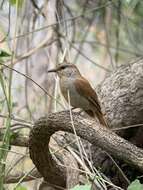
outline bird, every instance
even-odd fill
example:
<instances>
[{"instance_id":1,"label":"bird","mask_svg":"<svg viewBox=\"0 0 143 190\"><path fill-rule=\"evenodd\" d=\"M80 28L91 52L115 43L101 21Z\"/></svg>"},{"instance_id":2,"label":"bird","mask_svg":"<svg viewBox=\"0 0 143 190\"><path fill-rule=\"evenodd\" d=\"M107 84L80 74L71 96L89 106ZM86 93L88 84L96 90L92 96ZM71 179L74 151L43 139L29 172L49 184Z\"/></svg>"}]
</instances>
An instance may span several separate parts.
<instances>
[{"instance_id":1,"label":"bird","mask_svg":"<svg viewBox=\"0 0 143 190\"><path fill-rule=\"evenodd\" d=\"M48 70L48 73L53 72L57 73L59 77L59 81L60 87L61 92L66 101L69 102L69 98L70 96L70 105L74 108L80 108L84 111L91 117L95 118L95 117L99 119L100 124L104 126L104 127L108 127L107 121L105 120L104 115L102 112L99 100L97 95L95 91L90 84L87 79L84 78L81 74L79 70L76 65L72 64L60 64L62 65L58 65L56 68Z\"/></svg>"}]
</instances>

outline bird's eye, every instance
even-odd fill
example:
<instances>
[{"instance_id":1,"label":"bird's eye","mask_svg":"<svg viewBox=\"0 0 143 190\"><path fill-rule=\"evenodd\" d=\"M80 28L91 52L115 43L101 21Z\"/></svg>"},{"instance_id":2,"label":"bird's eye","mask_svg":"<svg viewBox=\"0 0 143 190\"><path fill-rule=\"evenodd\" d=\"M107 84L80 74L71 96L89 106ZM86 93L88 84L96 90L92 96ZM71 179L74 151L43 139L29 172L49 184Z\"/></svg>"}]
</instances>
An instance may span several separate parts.
<instances>
[{"instance_id":1,"label":"bird's eye","mask_svg":"<svg viewBox=\"0 0 143 190\"><path fill-rule=\"evenodd\" d=\"M62 69L65 69L67 67L63 65L64 66L59 67Z\"/></svg>"}]
</instances>

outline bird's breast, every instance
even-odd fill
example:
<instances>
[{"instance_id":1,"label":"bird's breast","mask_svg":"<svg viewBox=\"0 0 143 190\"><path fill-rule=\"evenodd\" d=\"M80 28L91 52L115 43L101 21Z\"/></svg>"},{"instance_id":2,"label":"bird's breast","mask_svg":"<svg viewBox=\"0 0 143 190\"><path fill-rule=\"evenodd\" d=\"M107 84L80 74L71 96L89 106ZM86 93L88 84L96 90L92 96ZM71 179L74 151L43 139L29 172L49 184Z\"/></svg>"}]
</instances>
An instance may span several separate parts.
<instances>
[{"instance_id":1,"label":"bird's breast","mask_svg":"<svg viewBox=\"0 0 143 190\"><path fill-rule=\"evenodd\" d=\"M69 99L68 101L68 94L69 92L71 106L78 108L81 108L87 110L85 109L89 109L89 103L88 99L87 99L83 96L78 93L75 86L75 80L77 79L65 78L61 78L60 81L60 86L61 92L68 103Z\"/></svg>"}]
</instances>

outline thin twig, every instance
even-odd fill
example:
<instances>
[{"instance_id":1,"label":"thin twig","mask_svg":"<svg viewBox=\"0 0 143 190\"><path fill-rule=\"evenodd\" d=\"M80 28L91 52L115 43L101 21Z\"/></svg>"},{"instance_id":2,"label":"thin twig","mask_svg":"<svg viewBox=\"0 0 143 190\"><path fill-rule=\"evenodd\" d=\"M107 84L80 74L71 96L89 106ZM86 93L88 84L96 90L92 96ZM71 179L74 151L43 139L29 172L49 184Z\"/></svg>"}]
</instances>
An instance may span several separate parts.
<instances>
[{"instance_id":1,"label":"thin twig","mask_svg":"<svg viewBox=\"0 0 143 190\"><path fill-rule=\"evenodd\" d=\"M126 129L138 127L142 127L143 125L143 124L137 124L133 125L125 126L118 128L113 128L110 130L114 131L125 130Z\"/></svg>"},{"instance_id":2,"label":"thin twig","mask_svg":"<svg viewBox=\"0 0 143 190\"><path fill-rule=\"evenodd\" d=\"M20 178L19 182L15 185L14 190L16 190L16 188L20 185L24 178L28 176L35 168L34 166L33 168L29 170L29 171L24 174L26 175L22 175L24 176Z\"/></svg>"},{"instance_id":3,"label":"thin twig","mask_svg":"<svg viewBox=\"0 0 143 190\"><path fill-rule=\"evenodd\" d=\"M12 70L24 77L30 80L31 81L37 86L48 96L56 101L57 101L57 103L63 107L63 105L56 99L51 95L50 95L46 89L39 84L33 79L29 76L13 68L12 68L9 66L3 63L0 63L0 65L2 65L7 68Z\"/></svg>"},{"instance_id":4,"label":"thin twig","mask_svg":"<svg viewBox=\"0 0 143 190\"><path fill-rule=\"evenodd\" d=\"M33 124L33 123L29 121L17 118L16 119L13 115L9 116L8 114L6 115L0 114L0 117L5 118L10 118L12 120L25 123L26 124L34 125Z\"/></svg>"},{"instance_id":5,"label":"thin twig","mask_svg":"<svg viewBox=\"0 0 143 190\"><path fill-rule=\"evenodd\" d=\"M55 22L54 24L51 24L37 29L26 33L21 35L16 36L15 38L19 38L24 37L31 34L35 33L48 28L51 27L53 27L59 24L59 22ZM88 14L92 12L97 11L101 9L106 7L107 6L111 5L112 3L113 2L108 2L98 7L93 8L85 12L84 14ZM69 21L76 20L83 17L84 15L83 14L79 14L79 15L73 17L63 20L60 21L60 23L64 23L65 21ZM13 38L11 38L7 41L9 41L13 40Z\"/></svg>"},{"instance_id":6,"label":"thin twig","mask_svg":"<svg viewBox=\"0 0 143 190\"><path fill-rule=\"evenodd\" d=\"M130 182L129 179L128 179L123 171L116 162L111 155L106 152L105 152L112 161L113 163L119 171L128 184L129 186Z\"/></svg>"},{"instance_id":7,"label":"thin twig","mask_svg":"<svg viewBox=\"0 0 143 190\"><path fill-rule=\"evenodd\" d=\"M19 56L13 60L13 64L15 64L31 56L36 53L36 52L42 48L49 46L53 43L57 41L57 39L55 39L51 40L48 44L48 40L46 39L45 41L45 39L35 47L29 50L25 53ZM11 61L6 61L5 64L10 65L9 62Z\"/></svg>"}]
</instances>

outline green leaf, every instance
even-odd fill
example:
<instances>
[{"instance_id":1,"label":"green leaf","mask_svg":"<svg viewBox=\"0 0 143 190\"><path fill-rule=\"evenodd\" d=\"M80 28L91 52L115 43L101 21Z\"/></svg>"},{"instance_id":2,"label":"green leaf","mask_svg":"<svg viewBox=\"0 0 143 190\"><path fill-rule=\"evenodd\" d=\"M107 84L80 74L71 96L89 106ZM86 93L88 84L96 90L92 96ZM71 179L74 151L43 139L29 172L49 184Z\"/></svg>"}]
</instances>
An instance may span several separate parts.
<instances>
[{"instance_id":1,"label":"green leaf","mask_svg":"<svg viewBox=\"0 0 143 190\"><path fill-rule=\"evenodd\" d=\"M9 53L1 49L0 50L0 57L7 57L11 56Z\"/></svg>"},{"instance_id":2,"label":"green leaf","mask_svg":"<svg viewBox=\"0 0 143 190\"><path fill-rule=\"evenodd\" d=\"M143 190L143 186L140 182L140 181L136 179L136 180L131 183L128 187L127 190Z\"/></svg>"},{"instance_id":3,"label":"green leaf","mask_svg":"<svg viewBox=\"0 0 143 190\"><path fill-rule=\"evenodd\" d=\"M11 54L11 52L8 42L7 37L7 33L4 29L1 23L0 24L0 40L1 38L0 47L0 52L4 51L5 52L8 54Z\"/></svg>"},{"instance_id":4,"label":"green leaf","mask_svg":"<svg viewBox=\"0 0 143 190\"><path fill-rule=\"evenodd\" d=\"M21 8L24 2L24 0L9 0L10 4L14 6L16 6L17 4L18 8Z\"/></svg>"},{"instance_id":5,"label":"green leaf","mask_svg":"<svg viewBox=\"0 0 143 190\"><path fill-rule=\"evenodd\" d=\"M11 54L2 49L0 49L0 62L2 63L8 59L10 59L8 58L12 55Z\"/></svg>"},{"instance_id":6,"label":"green leaf","mask_svg":"<svg viewBox=\"0 0 143 190\"><path fill-rule=\"evenodd\" d=\"M10 140L12 141L16 139L17 136L18 138L19 132L14 132L10 131Z\"/></svg>"},{"instance_id":7,"label":"green leaf","mask_svg":"<svg viewBox=\"0 0 143 190\"><path fill-rule=\"evenodd\" d=\"M19 185L21 186L19 186L14 190L27 190L27 188L23 186Z\"/></svg>"},{"instance_id":8,"label":"green leaf","mask_svg":"<svg viewBox=\"0 0 143 190\"><path fill-rule=\"evenodd\" d=\"M91 184L88 184L84 185L77 185L73 188L70 190L91 190Z\"/></svg>"}]
</instances>

